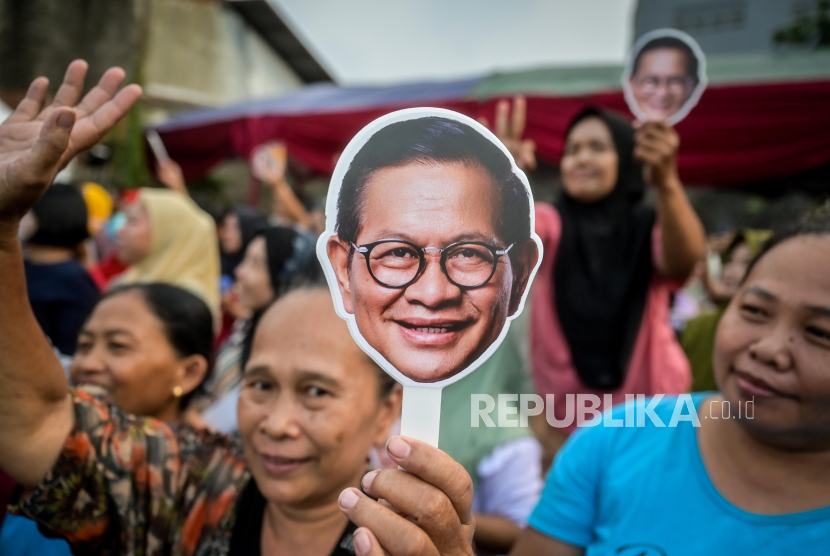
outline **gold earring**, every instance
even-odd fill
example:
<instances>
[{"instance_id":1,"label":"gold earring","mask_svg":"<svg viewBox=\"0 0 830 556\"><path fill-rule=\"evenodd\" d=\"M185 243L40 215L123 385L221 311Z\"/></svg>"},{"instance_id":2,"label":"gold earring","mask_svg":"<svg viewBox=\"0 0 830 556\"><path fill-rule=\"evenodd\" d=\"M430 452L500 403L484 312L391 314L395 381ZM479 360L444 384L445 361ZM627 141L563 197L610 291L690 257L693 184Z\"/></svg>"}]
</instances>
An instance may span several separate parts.
<instances>
[{"instance_id":1,"label":"gold earring","mask_svg":"<svg viewBox=\"0 0 830 556\"><path fill-rule=\"evenodd\" d=\"M172 392L174 397L178 398L182 397L183 393L183 389L181 386L177 386L175 387L174 387Z\"/></svg>"}]
</instances>

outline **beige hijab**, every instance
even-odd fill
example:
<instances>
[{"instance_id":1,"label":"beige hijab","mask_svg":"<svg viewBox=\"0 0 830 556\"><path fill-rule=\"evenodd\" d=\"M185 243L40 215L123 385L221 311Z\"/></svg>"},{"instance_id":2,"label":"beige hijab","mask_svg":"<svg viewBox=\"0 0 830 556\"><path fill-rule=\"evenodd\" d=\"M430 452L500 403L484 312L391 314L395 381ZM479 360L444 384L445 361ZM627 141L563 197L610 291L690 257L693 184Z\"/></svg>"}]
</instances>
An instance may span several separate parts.
<instances>
[{"instance_id":1,"label":"beige hijab","mask_svg":"<svg viewBox=\"0 0 830 556\"><path fill-rule=\"evenodd\" d=\"M216 318L219 314L220 301L219 284L220 265L217 234L213 219L196 205L189 197L169 190L144 188L140 190L139 199L144 203L150 220L152 243L150 254L143 260L129 269L118 284L165 282L181 287L197 295L205 301Z\"/></svg>"}]
</instances>

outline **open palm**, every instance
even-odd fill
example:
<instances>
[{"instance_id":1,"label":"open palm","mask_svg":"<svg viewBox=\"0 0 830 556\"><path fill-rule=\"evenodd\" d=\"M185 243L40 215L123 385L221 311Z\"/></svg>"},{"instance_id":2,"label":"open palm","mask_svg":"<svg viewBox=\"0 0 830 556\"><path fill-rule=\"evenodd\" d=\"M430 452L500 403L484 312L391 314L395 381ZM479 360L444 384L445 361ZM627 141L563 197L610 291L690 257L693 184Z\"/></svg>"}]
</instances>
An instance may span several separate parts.
<instances>
[{"instance_id":1,"label":"open palm","mask_svg":"<svg viewBox=\"0 0 830 556\"><path fill-rule=\"evenodd\" d=\"M33 81L25 97L7 120L0 125L0 222L16 219L23 215L43 193L59 170L63 167L79 152L95 144L124 116L141 94L141 87L132 84L118 91L126 73L121 68L111 68L103 75L98 84L81 99L81 95L88 65L83 60L76 60L69 65L62 84L51 104L44 106L49 81L42 77Z\"/></svg>"}]
</instances>

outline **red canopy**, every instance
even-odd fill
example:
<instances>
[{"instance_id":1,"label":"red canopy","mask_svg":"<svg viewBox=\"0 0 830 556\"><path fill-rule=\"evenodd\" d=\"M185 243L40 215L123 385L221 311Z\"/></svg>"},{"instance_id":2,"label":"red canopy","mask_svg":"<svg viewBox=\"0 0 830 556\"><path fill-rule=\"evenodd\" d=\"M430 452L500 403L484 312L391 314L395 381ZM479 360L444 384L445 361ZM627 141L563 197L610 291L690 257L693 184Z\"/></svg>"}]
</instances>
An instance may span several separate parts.
<instances>
[{"instance_id":1,"label":"red canopy","mask_svg":"<svg viewBox=\"0 0 830 556\"><path fill-rule=\"evenodd\" d=\"M710 87L690 115L677 126L681 141L679 165L682 179L688 184L734 187L745 183L790 175L830 162L830 81ZM186 118L163 125L158 130L172 157L182 165L186 178L196 178L227 157L236 156L248 157L256 146L268 140L280 140L286 143L289 156L321 173L332 172L334 158L358 130L377 117L397 109L425 105L451 109L475 118L482 116L492 120L498 98L483 101L457 98L413 101L334 109L254 111L224 110L225 116ZM591 104L629 113L621 91L585 96L528 96L528 123L525 135L536 142L540 159L556 165L561 155L564 129L569 121L582 107Z\"/></svg>"}]
</instances>

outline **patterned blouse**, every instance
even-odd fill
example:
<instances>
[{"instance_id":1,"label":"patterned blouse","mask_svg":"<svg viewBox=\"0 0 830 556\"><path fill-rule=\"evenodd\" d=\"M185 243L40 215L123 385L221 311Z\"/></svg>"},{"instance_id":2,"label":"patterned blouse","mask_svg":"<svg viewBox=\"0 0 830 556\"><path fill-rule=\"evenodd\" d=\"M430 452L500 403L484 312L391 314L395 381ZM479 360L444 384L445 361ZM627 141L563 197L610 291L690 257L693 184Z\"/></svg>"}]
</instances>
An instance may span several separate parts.
<instances>
[{"instance_id":1,"label":"patterned blouse","mask_svg":"<svg viewBox=\"0 0 830 556\"><path fill-rule=\"evenodd\" d=\"M241 439L182 426L174 426L152 419L132 416L83 392L72 391L76 423L55 466L36 489L27 492L9 509L13 512L34 519L45 534L66 538L75 554L146 556L223 556L228 554L237 513L236 503L244 490L256 490L244 459Z\"/></svg>"}]
</instances>

